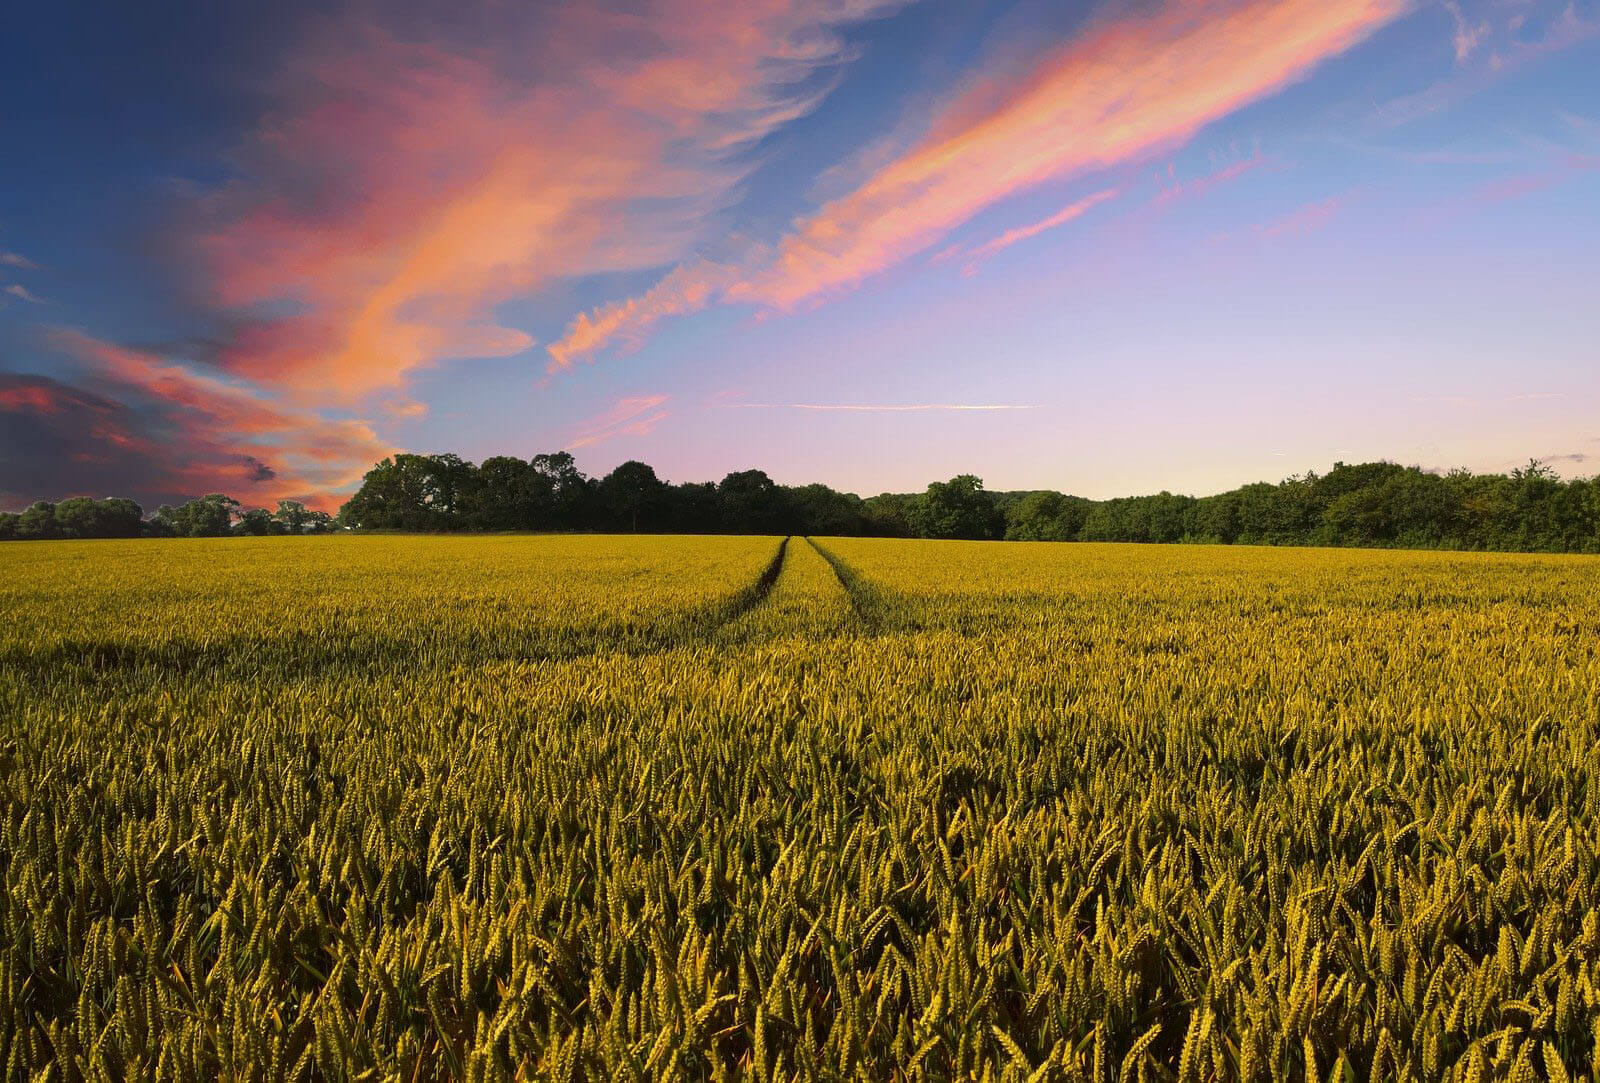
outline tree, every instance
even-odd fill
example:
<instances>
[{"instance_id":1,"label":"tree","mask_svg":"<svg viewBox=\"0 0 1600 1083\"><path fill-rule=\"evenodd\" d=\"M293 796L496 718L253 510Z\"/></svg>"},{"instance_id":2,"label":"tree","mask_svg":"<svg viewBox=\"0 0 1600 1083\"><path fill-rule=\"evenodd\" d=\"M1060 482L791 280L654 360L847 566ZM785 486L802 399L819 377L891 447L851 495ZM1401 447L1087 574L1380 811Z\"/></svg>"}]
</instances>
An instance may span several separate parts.
<instances>
[{"instance_id":1,"label":"tree","mask_svg":"<svg viewBox=\"0 0 1600 1083\"><path fill-rule=\"evenodd\" d=\"M926 538L963 539L987 539L999 537L1004 529L1003 519L983 489L982 480L973 475L958 475L948 482L935 482L929 485L924 495L911 507L911 521L919 536Z\"/></svg>"},{"instance_id":2,"label":"tree","mask_svg":"<svg viewBox=\"0 0 1600 1083\"><path fill-rule=\"evenodd\" d=\"M666 487L657 477L652 467L642 462L630 460L618 466L600 482L598 488L601 501L615 521L627 524L629 531L637 532L642 518L647 526L652 526L666 494Z\"/></svg>"},{"instance_id":3,"label":"tree","mask_svg":"<svg viewBox=\"0 0 1600 1083\"><path fill-rule=\"evenodd\" d=\"M176 510L171 505L160 505L151 517L145 521L143 529L143 536L150 538L170 538L178 536L175 521Z\"/></svg>"},{"instance_id":4,"label":"tree","mask_svg":"<svg viewBox=\"0 0 1600 1083\"><path fill-rule=\"evenodd\" d=\"M858 535L866 529L866 516L862 501L856 495L839 492L824 484L813 484L800 487L787 487L783 490L785 501L791 511L795 531L802 534L825 536L845 536Z\"/></svg>"},{"instance_id":5,"label":"tree","mask_svg":"<svg viewBox=\"0 0 1600 1083\"><path fill-rule=\"evenodd\" d=\"M1198 499L1190 512L1188 535L1195 541L1218 544L1232 544L1238 539L1240 532L1239 496L1234 491Z\"/></svg>"},{"instance_id":6,"label":"tree","mask_svg":"<svg viewBox=\"0 0 1600 1083\"><path fill-rule=\"evenodd\" d=\"M238 534L252 536L264 536L284 533L285 529L281 523L274 519L273 515L264 508L252 508L243 511L233 529Z\"/></svg>"},{"instance_id":7,"label":"tree","mask_svg":"<svg viewBox=\"0 0 1600 1083\"><path fill-rule=\"evenodd\" d=\"M465 512L472 504L478 476L473 464L452 453L427 456L428 498L429 505L438 515L445 529L459 529L465 526Z\"/></svg>"},{"instance_id":8,"label":"tree","mask_svg":"<svg viewBox=\"0 0 1600 1083\"><path fill-rule=\"evenodd\" d=\"M409 454L399 454L383 460L365 475L362 485L340 511L340 518L348 525L365 529L396 529L426 531L455 529L462 525L455 515L455 506L461 498L464 468L471 467L454 455L438 457Z\"/></svg>"},{"instance_id":9,"label":"tree","mask_svg":"<svg viewBox=\"0 0 1600 1083\"><path fill-rule=\"evenodd\" d=\"M138 537L142 532L142 510L136 502L125 498L109 498L102 500L75 496L56 505L54 513L60 536L71 538L125 538Z\"/></svg>"},{"instance_id":10,"label":"tree","mask_svg":"<svg viewBox=\"0 0 1600 1083\"><path fill-rule=\"evenodd\" d=\"M102 529L108 532L103 536L115 538L136 538L142 535L143 517L143 509L134 499L113 497L104 499L99 502Z\"/></svg>"},{"instance_id":11,"label":"tree","mask_svg":"<svg viewBox=\"0 0 1600 1083\"><path fill-rule=\"evenodd\" d=\"M47 540L59 537L60 533L55 514L55 506L52 502L38 501L20 513L16 526L16 535L19 539L32 540Z\"/></svg>"},{"instance_id":12,"label":"tree","mask_svg":"<svg viewBox=\"0 0 1600 1083\"><path fill-rule=\"evenodd\" d=\"M720 510L717 487L713 482L683 483L670 487L667 492L667 525L676 532L693 534L714 533L720 529Z\"/></svg>"},{"instance_id":13,"label":"tree","mask_svg":"<svg viewBox=\"0 0 1600 1083\"><path fill-rule=\"evenodd\" d=\"M718 486L718 502L723 529L733 534L774 534L789 533L789 514L784 494L766 473L757 469L729 473Z\"/></svg>"},{"instance_id":14,"label":"tree","mask_svg":"<svg viewBox=\"0 0 1600 1083\"><path fill-rule=\"evenodd\" d=\"M892 537L915 537L917 532L913 524L913 508L922 498L904 494L884 493L865 499L862 503L866 521L866 529L874 535Z\"/></svg>"},{"instance_id":15,"label":"tree","mask_svg":"<svg viewBox=\"0 0 1600 1083\"><path fill-rule=\"evenodd\" d=\"M157 514L167 513L175 535L181 537L210 537L225 536L230 533L233 518L240 506L239 502L223 494L215 493L188 502L175 509L164 507Z\"/></svg>"},{"instance_id":16,"label":"tree","mask_svg":"<svg viewBox=\"0 0 1600 1083\"><path fill-rule=\"evenodd\" d=\"M534 529L547 517L548 495L552 490L534 471L531 464L513 456L496 456L484 460L477 470L477 482L465 513L469 525L477 529L499 530Z\"/></svg>"},{"instance_id":17,"label":"tree","mask_svg":"<svg viewBox=\"0 0 1600 1083\"><path fill-rule=\"evenodd\" d=\"M273 517L282 527L285 533L297 535L305 530L310 521L311 512L301 501L285 499L279 501Z\"/></svg>"},{"instance_id":18,"label":"tree","mask_svg":"<svg viewBox=\"0 0 1600 1083\"><path fill-rule=\"evenodd\" d=\"M589 524L592 519L591 510L592 484L577 468L573 456L567 451L536 455L531 461L531 466L548 503L551 526L566 529L577 529Z\"/></svg>"},{"instance_id":19,"label":"tree","mask_svg":"<svg viewBox=\"0 0 1600 1083\"><path fill-rule=\"evenodd\" d=\"M332 516L325 512L308 508L305 504L297 500L286 499L279 501L276 511L272 513L272 518L279 528L273 532L293 535L326 533L331 529L333 522Z\"/></svg>"},{"instance_id":20,"label":"tree","mask_svg":"<svg viewBox=\"0 0 1600 1083\"><path fill-rule=\"evenodd\" d=\"M1092 502L1051 491L1030 492L1006 511L1006 540L1067 541L1078 540Z\"/></svg>"}]
</instances>

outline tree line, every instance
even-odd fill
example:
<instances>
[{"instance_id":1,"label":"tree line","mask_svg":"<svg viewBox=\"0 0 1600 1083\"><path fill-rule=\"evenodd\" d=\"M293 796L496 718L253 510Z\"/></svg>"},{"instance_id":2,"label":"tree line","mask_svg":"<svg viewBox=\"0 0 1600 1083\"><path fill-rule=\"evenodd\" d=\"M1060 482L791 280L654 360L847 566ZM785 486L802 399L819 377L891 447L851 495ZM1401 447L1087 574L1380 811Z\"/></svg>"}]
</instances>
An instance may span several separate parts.
<instances>
[{"instance_id":1,"label":"tree line","mask_svg":"<svg viewBox=\"0 0 1600 1083\"><path fill-rule=\"evenodd\" d=\"M139 504L131 499L75 497L55 503L40 500L19 513L0 512L0 540L98 539L152 537L207 537L237 535L276 535L326 533L339 528L333 517L294 500L279 500L276 511L243 507L240 502L222 494L210 494L175 506L163 505L147 518Z\"/></svg>"},{"instance_id":2,"label":"tree line","mask_svg":"<svg viewBox=\"0 0 1600 1083\"><path fill-rule=\"evenodd\" d=\"M923 493L860 497L822 485L782 486L758 469L735 471L718 482L667 483L645 462L627 461L599 479L583 475L570 453L558 452L523 460L502 455L474 464L455 455L397 455L376 464L336 518L284 500L273 513L213 494L145 516L133 500L80 498L34 505L20 514L0 514L0 539L301 534L338 529L421 532L488 531L586 531L887 536L958 539L1356 546L1600 553L1600 477L1567 481L1537 460L1508 474L1436 473L1386 462L1345 465L1199 498L1169 493L1097 501L1052 491L991 492L972 474L930 484Z\"/></svg>"}]
</instances>

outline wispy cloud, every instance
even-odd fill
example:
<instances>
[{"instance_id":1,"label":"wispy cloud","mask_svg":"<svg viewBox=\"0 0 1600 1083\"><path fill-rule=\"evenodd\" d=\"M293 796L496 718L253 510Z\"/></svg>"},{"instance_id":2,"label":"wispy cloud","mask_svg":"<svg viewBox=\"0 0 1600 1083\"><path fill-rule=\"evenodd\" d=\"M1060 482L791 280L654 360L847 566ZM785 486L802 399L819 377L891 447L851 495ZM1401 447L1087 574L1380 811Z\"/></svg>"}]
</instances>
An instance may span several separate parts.
<instances>
[{"instance_id":1,"label":"wispy cloud","mask_svg":"<svg viewBox=\"0 0 1600 1083\"><path fill-rule=\"evenodd\" d=\"M807 217L731 285L710 284L695 308L721 299L785 311L835 295L933 246L958 226L999 201L1044 184L1127 163L1183 143L1208 124L1291 83L1408 10L1411 0L1176 0L1106 21L1019 74L1001 70L981 72L970 90L949 103L922 139L872 172L858 186ZM606 307L606 334L593 333L601 315L580 316L551 355L572 359L639 332L623 304Z\"/></svg>"},{"instance_id":2,"label":"wispy cloud","mask_svg":"<svg viewBox=\"0 0 1600 1083\"><path fill-rule=\"evenodd\" d=\"M1205 175L1191 180L1180 180L1172 170L1166 176L1157 177L1162 189L1155 200L1156 206L1166 206L1181 200L1201 197L1228 183L1269 164L1273 160L1257 152L1251 156L1220 167Z\"/></svg>"},{"instance_id":3,"label":"wispy cloud","mask_svg":"<svg viewBox=\"0 0 1600 1083\"><path fill-rule=\"evenodd\" d=\"M841 28L899 5L901 0L650 0L638 5L487 5L461 17L472 46L448 46L445 36L409 34L402 5L354 6L294 51L272 111L238 150L239 177L204 200L190 243L205 299L234 327L216 359L231 372L310 395L349 399L404 384L408 373L444 360L515 355L535 345L528 332L496 321L495 306L567 276L657 266L684 257L753 166L749 147L815 107L826 84L813 78L851 58ZM289 306L293 316L262 316Z\"/></svg>"},{"instance_id":4,"label":"wispy cloud","mask_svg":"<svg viewBox=\"0 0 1600 1083\"><path fill-rule=\"evenodd\" d=\"M721 291L738 280L742 270L735 265L698 260L678 266L644 294L606 305L577 317L560 340L548 346L549 362L547 369L552 372L569 367L576 361L591 358L596 351L609 344L636 348L659 321L670 316L687 314L701 310Z\"/></svg>"},{"instance_id":5,"label":"wispy cloud","mask_svg":"<svg viewBox=\"0 0 1600 1083\"><path fill-rule=\"evenodd\" d=\"M1070 204L1054 214L1031 224L1011 229L990 240L967 251L963 272L969 275L973 274L982 262L1008 247L1075 220L1096 206L1114 198L1120 193L1115 189L1106 189L1094 193Z\"/></svg>"},{"instance_id":6,"label":"wispy cloud","mask_svg":"<svg viewBox=\"0 0 1600 1083\"><path fill-rule=\"evenodd\" d=\"M608 410L579 424L575 435L566 445L568 449L587 447L627 435L641 436L647 434L670 415L664 408L669 396L655 395L627 397L620 399Z\"/></svg>"},{"instance_id":7,"label":"wispy cloud","mask_svg":"<svg viewBox=\"0 0 1600 1083\"><path fill-rule=\"evenodd\" d=\"M1467 62L1485 39L1489 36L1491 29L1487 20L1469 21L1457 0L1445 0L1444 7L1452 17L1454 28L1452 42L1457 62L1463 64Z\"/></svg>"},{"instance_id":8,"label":"wispy cloud","mask_svg":"<svg viewBox=\"0 0 1600 1083\"><path fill-rule=\"evenodd\" d=\"M1398 127L1438 114L1540 58L1594 38L1600 31L1600 17L1583 11L1571 0L1525 0L1519 3L1503 3L1490 11L1501 16L1500 21L1467 21L1456 4L1450 4L1453 26L1451 45L1459 70L1450 76L1378 105L1375 119L1384 126ZM1531 22L1529 13L1539 9L1544 17Z\"/></svg>"},{"instance_id":9,"label":"wispy cloud","mask_svg":"<svg viewBox=\"0 0 1600 1083\"><path fill-rule=\"evenodd\" d=\"M1347 201L1347 196L1340 195L1305 204L1274 220L1254 227L1254 232L1263 237L1278 237L1311 233L1324 227L1335 217Z\"/></svg>"},{"instance_id":10,"label":"wispy cloud","mask_svg":"<svg viewBox=\"0 0 1600 1083\"><path fill-rule=\"evenodd\" d=\"M8 267L25 270L37 269L37 264L18 253L10 251L0 251L0 266Z\"/></svg>"},{"instance_id":11,"label":"wispy cloud","mask_svg":"<svg viewBox=\"0 0 1600 1083\"><path fill-rule=\"evenodd\" d=\"M839 404L817 403L718 403L720 408L771 409L784 409L837 412L967 412L1030 411L1044 409L1042 405L927 403L915 404Z\"/></svg>"},{"instance_id":12,"label":"wispy cloud","mask_svg":"<svg viewBox=\"0 0 1600 1083\"><path fill-rule=\"evenodd\" d=\"M42 304L46 303L44 299L33 293L21 284L13 284L5 287L4 292L11 296L33 304Z\"/></svg>"}]
</instances>

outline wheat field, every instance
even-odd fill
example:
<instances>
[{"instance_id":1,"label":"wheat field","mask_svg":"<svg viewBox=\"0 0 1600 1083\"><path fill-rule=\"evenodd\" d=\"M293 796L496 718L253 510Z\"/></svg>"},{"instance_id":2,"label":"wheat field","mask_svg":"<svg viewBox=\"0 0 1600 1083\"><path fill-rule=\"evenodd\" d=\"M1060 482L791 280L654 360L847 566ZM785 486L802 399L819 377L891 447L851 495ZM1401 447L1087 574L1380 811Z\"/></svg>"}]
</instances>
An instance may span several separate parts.
<instances>
[{"instance_id":1,"label":"wheat field","mask_svg":"<svg viewBox=\"0 0 1600 1083\"><path fill-rule=\"evenodd\" d=\"M1590 558L1319 550L787 538L332 537L13 544L0 549L0 1046L7 1079L392 1079L1593 1080L1600 1048L1600 563Z\"/></svg>"}]
</instances>

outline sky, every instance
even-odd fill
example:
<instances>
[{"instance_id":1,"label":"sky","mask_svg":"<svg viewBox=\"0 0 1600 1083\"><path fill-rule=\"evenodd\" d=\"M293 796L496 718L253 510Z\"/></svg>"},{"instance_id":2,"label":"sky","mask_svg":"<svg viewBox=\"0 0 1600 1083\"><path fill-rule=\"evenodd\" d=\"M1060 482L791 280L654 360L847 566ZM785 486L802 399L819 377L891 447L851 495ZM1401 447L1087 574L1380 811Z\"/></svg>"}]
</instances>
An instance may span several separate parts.
<instances>
[{"instance_id":1,"label":"sky","mask_svg":"<svg viewBox=\"0 0 1600 1083\"><path fill-rule=\"evenodd\" d=\"M1568 476L1600 474L1600 0L524 0L237 0L228 4L50 2L13 4L0 34L0 119L0 508L75 495L129 495L150 507L220 490L254 506L294 497L333 510L377 459L401 451L526 457L566 448L592 476L637 458L671 481L708 480L756 466L783 484L820 482L867 495L974 472L993 490L1051 488L1097 498L1167 490L1202 494L1358 460L1504 471L1538 457Z\"/></svg>"}]
</instances>

